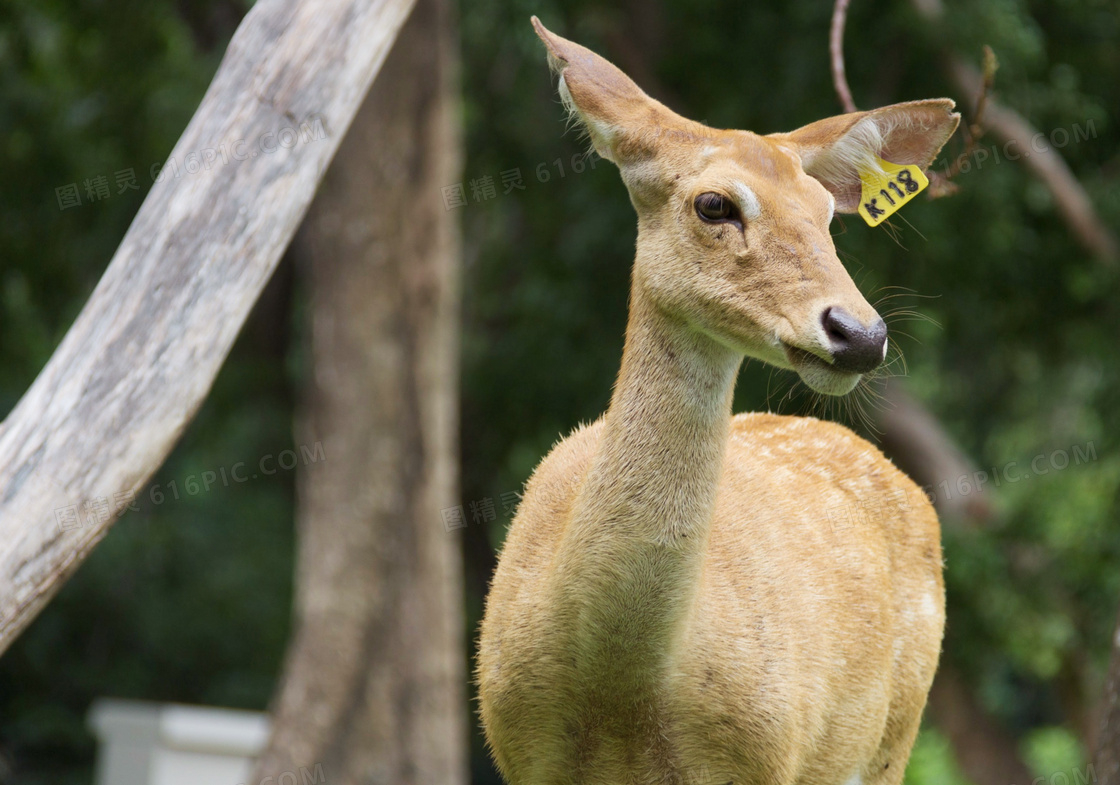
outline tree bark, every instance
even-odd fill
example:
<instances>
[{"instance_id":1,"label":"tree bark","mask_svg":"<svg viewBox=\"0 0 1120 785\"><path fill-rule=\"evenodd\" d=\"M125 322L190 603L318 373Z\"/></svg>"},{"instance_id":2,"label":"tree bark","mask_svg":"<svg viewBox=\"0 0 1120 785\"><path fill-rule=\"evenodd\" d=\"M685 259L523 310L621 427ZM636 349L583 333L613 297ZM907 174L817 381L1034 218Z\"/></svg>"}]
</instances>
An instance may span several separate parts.
<instances>
[{"instance_id":1,"label":"tree bark","mask_svg":"<svg viewBox=\"0 0 1120 785\"><path fill-rule=\"evenodd\" d=\"M1093 764L1100 785L1120 785L1120 617L1118 617L1112 640L1111 660L1101 704L1099 729L1097 734Z\"/></svg>"},{"instance_id":2,"label":"tree bark","mask_svg":"<svg viewBox=\"0 0 1120 785\"><path fill-rule=\"evenodd\" d=\"M310 284L310 366L298 419L299 443L322 442L329 471L314 467L299 475L299 551L294 632L275 704L273 733L252 782L319 765L331 785L458 785L467 779L465 642L459 538L443 528L441 510L456 505L458 349L458 236L453 214L445 211L440 189L458 177L459 161L453 43L447 0L419 0L346 138L296 241Z\"/></svg>"},{"instance_id":3,"label":"tree bark","mask_svg":"<svg viewBox=\"0 0 1120 785\"><path fill-rule=\"evenodd\" d=\"M304 214L319 181L407 15L414 0L260 0L238 29L211 86L137 215L95 291L48 364L0 428L0 653L4 650L74 572L166 456L208 392L240 328Z\"/></svg>"}]
</instances>

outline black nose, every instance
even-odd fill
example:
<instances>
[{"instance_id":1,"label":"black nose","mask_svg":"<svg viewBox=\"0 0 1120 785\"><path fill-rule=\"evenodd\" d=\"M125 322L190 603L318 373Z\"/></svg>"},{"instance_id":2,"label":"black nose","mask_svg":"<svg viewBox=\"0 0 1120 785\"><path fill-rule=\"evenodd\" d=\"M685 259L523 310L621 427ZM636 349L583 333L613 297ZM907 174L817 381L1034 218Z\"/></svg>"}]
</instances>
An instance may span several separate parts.
<instances>
[{"instance_id":1,"label":"black nose","mask_svg":"<svg viewBox=\"0 0 1120 785\"><path fill-rule=\"evenodd\" d=\"M822 322L828 339L834 366L838 370L853 373L866 373L880 365L884 358L887 329L885 323L881 318L877 318L870 326L865 326L841 307L829 307L822 313Z\"/></svg>"}]
</instances>

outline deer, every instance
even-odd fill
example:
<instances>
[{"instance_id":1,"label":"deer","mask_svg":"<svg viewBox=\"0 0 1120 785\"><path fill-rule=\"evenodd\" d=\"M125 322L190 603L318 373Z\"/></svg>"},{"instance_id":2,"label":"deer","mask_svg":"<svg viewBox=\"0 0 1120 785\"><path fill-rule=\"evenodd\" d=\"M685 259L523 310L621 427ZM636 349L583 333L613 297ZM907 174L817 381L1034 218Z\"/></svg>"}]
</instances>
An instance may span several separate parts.
<instances>
[{"instance_id":1,"label":"deer","mask_svg":"<svg viewBox=\"0 0 1120 785\"><path fill-rule=\"evenodd\" d=\"M510 785L693 785L896 785L902 781L937 665L946 621L939 519L924 493L873 445L842 425L813 418L732 412L732 392L746 357L794 372L812 392L843 396L885 361L888 330L839 260L829 228L835 214L858 211L866 172L889 163L926 169L960 122L950 99L919 100L830 117L782 134L717 129L686 119L652 98L605 58L546 29L534 15L531 22L545 47L563 105L588 136L595 153L617 165L638 220L622 363L606 414L557 442L527 481L493 575L481 624L475 674L481 723L496 767Z\"/></svg>"}]
</instances>

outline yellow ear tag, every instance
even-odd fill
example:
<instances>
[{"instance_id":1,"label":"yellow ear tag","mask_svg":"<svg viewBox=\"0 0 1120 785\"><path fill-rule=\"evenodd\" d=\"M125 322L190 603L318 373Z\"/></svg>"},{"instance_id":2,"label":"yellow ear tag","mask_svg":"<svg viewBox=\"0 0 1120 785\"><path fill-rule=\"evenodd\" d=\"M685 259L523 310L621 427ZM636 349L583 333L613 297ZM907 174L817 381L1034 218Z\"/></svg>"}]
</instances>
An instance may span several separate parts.
<instances>
[{"instance_id":1,"label":"yellow ear tag","mask_svg":"<svg viewBox=\"0 0 1120 785\"><path fill-rule=\"evenodd\" d=\"M862 170L860 174L862 185L862 194L858 211L869 226L875 227L881 223L928 186L929 180L917 165L898 165L876 157L882 171Z\"/></svg>"}]
</instances>

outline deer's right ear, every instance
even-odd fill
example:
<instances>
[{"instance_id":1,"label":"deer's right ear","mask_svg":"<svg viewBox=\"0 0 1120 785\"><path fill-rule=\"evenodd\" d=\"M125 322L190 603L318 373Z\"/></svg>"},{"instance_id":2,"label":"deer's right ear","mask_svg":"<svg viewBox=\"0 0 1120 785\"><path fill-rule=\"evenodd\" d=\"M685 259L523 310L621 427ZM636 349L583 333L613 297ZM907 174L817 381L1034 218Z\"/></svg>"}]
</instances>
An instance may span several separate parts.
<instances>
[{"instance_id":1,"label":"deer's right ear","mask_svg":"<svg viewBox=\"0 0 1120 785\"><path fill-rule=\"evenodd\" d=\"M586 128L596 152L604 158L620 165L647 157L653 153L661 130L683 120L646 94L625 74L610 62L584 47L549 31L534 15L531 20L537 33L547 48L551 69L559 75L558 91L567 110Z\"/></svg>"},{"instance_id":2,"label":"deer's right ear","mask_svg":"<svg viewBox=\"0 0 1120 785\"><path fill-rule=\"evenodd\" d=\"M948 99L930 99L891 105L873 110L839 115L815 122L789 133L771 134L769 138L794 148L800 156L804 171L821 182L834 195L837 212L855 212L858 208L861 191L861 172L879 169L878 159L901 165L915 165L925 170L959 125L960 115L952 111L955 103Z\"/></svg>"}]
</instances>

